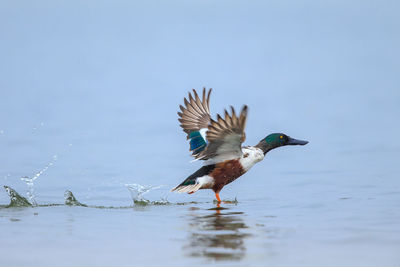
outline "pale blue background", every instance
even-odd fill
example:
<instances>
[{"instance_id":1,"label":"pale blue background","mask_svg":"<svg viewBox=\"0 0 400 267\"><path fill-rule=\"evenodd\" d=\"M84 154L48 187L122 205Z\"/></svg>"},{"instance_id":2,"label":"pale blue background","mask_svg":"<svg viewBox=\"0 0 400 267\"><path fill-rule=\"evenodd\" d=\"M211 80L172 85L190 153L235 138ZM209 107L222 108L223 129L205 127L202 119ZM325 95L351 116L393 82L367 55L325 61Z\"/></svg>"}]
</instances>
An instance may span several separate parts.
<instances>
[{"instance_id":1,"label":"pale blue background","mask_svg":"<svg viewBox=\"0 0 400 267\"><path fill-rule=\"evenodd\" d=\"M317 243L326 241L326 232L313 233L312 225L328 220L333 223L326 228L336 227L337 221L322 216L327 210L341 218L339 230L345 242L364 222L367 229L362 244L373 244L376 255L366 248L360 255L370 254L372 258L362 262L363 256L356 257L358 265L380 263L381 251L388 266L396 266L394 251L399 249L400 233L398 204L400 200L400 22L398 1L0 1L0 185L9 185L23 194L27 186L20 179L21 176L32 176L52 161L54 164L34 182L38 203L62 203L64 189L71 189L82 202L103 205L131 205L129 194L123 184L165 185L161 196L154 196L154 200L167 196L171 202L213 199L212 191L203 191L191 196L168 194L168 189L179 183L200 166L198 163L189 164L188 144L178 125L176 111L190 88L212 87L211 109L215 114L231 104L238 108L246 103L249 107L246 144L253 145L269 133L280 131L294 137L311 141L307 146L284 148L271 152L266 160L221 192L222 198L232 199L236 197L247 206L238 207L251 218L255 213L274 210L285 226L285 214L301 214L308 220L297 229L293 251L303 247L304 229L321 238L314 246L317 254L302 259L304 253L295 254L309 266L318 255L337 250L339 253L358 248L358 243L343 250L339 245L327 248ZM12 237L22 241L2 252L12 255L28 236L46 248L47 241L29 230L0 240L2 248ZM251 253L258 243L247 248L249 255L244 264L252 264L268 261L269 257L261 261ZM80 221L80 215L74 213L76 227L83 227L82 233L94 231L91 225ZM16 227L5 214L1 229L12 229ZM168 237L159 236L160 247L172 246ZM332 263L335 266L350 264L352 256ZM278 201L284 201L292 208L282 214ZM343 206L335 202L346 197L355 201ZM6 192L0 193L0 204L8 204ZM182 212L179 206L176 208L164 211L170 215ZM310 213L302 213L296 204L303 203ZM120 255L117 262L125 266L130 261ZM108 242L120 244L123 234ZM64 230L56 228L49 235L58 234ZM179 225L180 219L171 219L169 223ZM290 264L278 257L277 264ZM41 264L55 264L42 258ZM159 209L148 213L160 216ZM381 232L390 236L390 243ZM45 251L36 251L45 258ZM290 252L278 249L284 255ZM80 258L86 258L84 249Z\"/></svg>"}]
</instances>

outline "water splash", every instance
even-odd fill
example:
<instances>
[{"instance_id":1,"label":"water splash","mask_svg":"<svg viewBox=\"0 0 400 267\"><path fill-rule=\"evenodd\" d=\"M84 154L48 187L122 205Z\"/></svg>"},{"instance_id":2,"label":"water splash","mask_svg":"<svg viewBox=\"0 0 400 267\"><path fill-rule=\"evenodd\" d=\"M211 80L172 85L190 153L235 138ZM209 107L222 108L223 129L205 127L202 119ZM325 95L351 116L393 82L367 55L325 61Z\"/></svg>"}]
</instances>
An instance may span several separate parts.
<instances>
[{"instance_id":1,"label":"water splash","mask_svg":"<svg viewBox=\"0 0 400 267\"><path fill-rule=\"evenodd\" d=\"M11 187L5 186L4 187L5 189L10 198L10 204L6 207L29 207L33 206L27 199L19 194L13 189Z\"/></svg>"},{"instance_id":2,"label":"water splash","mask_svg":"<svg viewBox=\"0 0 400 267\"><path fill-rule=\"evenodd\" d=\"M127 189L130 191L134 204L134 206L108 206L90 205L84 204L78 201L74 195L69 189L64 192L64 203L37 204L33 205L28 199L22 196L9 186L4 186L5 189L10 198L10 205L0 205L0 209L2 208L21 207L43 207L68 206L75 206L91 208L104 209L129 209L135 206L139 208L144 206L148 206L171 205L193 205L211 203L209 202L195 202L197 201L172 203L167 200L167 197L160 197L160 200L152 201L143 198L143 194L147 193L154 189L158 189L163 186L144 186L137 184L126 184Z\"/></svg>"},{"instance_id":3,"label":"water splash","mask_svg":"<svg viewBox=\"0 0 400 267\"><path fill-rule=\"evenodd\" d=\"M164 198L159 201L152 202L144 198L143 195L147 193L152 190L161 188L162 186L163 185L157 186L148 186L137 184L125 184L126 187L129 191L131 195L133 201L135 205L159 204L162 204L160 203L166 204L169 202Z\"/></svg>"},{"instance_id":4,"label":"water splash","mask_svg":"<svg viewBox=\"0 0 400 267\"><path fill-rule=\"evenodd\" d=\"M65 205L72 206L80 206L87 207L87 205L80 203L75 197L71 191L67 190L66 190L64 194L65 204Z\"/></svg>"},{"instance_id":5,"label":"water splash","mask_svg":"<svg viewBox=\"0 0 400 267\"><path fill-rule=\"evenodd\" d=\"M28 187L27 191L26 191L29 201L33 206L37 206L37 203L35 199L34 185L33 183L35 179L24 176L25 177L21 177L20 179L25 182Z\"/></svg>"},{"instance_id":6,"label":"water splash","mask_svg":"<svg viewBox=\"0 0 400 267\"><path fill-rule=\"evenodd\" d=\"M51 166L54 164L57 159L57 155L54 155L52 160L41 170L37 173L31 178L27 176L21 177L20 179L25 182L28 188L27 193L28 198L30 202L33 206L37 206L37 203L35 198L34 185L34 181L41 175Z\"/></svg>"}]
</instances>

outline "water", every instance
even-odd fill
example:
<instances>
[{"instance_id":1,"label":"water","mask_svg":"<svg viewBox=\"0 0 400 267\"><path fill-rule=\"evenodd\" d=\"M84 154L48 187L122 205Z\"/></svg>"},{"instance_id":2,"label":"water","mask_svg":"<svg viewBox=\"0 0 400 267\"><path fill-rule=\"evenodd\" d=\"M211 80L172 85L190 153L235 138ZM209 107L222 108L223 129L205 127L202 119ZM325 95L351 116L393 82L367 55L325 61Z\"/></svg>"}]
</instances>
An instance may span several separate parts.
<instances>
[{"instance_id":1,"label":"water","mask_svg":"<svg viewBox=\"0 0 400 267\"><path fill-rule=\"evenodd\" d=\"M7 191L0 188L0 266L179 266L212 264L226 266L399 266L400 232L400 165L400 128L397 122L400 115L398 13L399 7L396 2L354 2L331 1L323 4L315 1L238 3L221 1L181 2L67 2L63 3L2 1L0 5L0 74L0 183ZM228 201L218 208L211 191L203 190L191 195L171 193L171 189L200 167L199 161L191 164L185 134L179 129L176 112L188 90L203 86L212 87L211 108L214 115L232 104L238 110L243 103L249 106L246 144L253 145L271 132L283 132L293 137L310 141L307 146L277 148L246 174L222 190L221 198Z\"/></svg>"}]
</instances>

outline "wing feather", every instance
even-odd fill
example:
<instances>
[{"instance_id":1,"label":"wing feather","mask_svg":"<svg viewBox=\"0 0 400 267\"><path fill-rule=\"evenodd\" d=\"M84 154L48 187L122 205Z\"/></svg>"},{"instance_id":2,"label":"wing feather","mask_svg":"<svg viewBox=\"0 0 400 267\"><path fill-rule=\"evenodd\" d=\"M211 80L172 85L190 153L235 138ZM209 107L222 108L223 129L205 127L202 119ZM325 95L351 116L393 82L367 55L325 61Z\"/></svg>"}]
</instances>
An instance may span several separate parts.
<instances>
[{"instance_id":1,"label":"wing feather","mask_svg":"<svg viewBox=\"0 0 400 267\"><path fill-rule=\"evenodd\" d=\"M201 101L197 93L193 88L194 98L190 92L188 98L184 98L184 103L185 107L180 105L181 112L177 112L180 118L181 126L186 133L189 134L194 131L198 131L203 128L207 128L210 122L211 114L210 116L209 102L210 94L212 90L211 88L208 92L207 97L206 96L206 90L207 89L203 88L203 98Z\"/></svg>"},{"instance_id":2,"label":"wing feather","mask_svg":"<svg viewBox=\"0 0 400 267\"><path fill-rule=\"evenodd\" d=\"M207 91L204 87L201 96L193 89L193 93L189 92L188 97L184 99L184 105L179 105L180 111L178 112L180 125L183 129L190 141L190 150L196 159L206 160L210 159L216 161L240 157L242 153L241 146L245 139L245 129L248 109L246 104L242 109L239 115L236 115L235 109L231 105L231 115L226 109L222 116L218 114L216 120L211 119L209 104L212 88ZM203 131L207 128L206 137L208 145L204 139Z\"/></svg>"},{"instance_id":3,"label":"wing feather","mask_svg":"<svg viewBox=\"0 0 400 267\"><path fill-rule=\"evenodd\" d=\"M196 159L199 154L206 146L205 140L200 135L202 129L207 129L210 123L211 118L209 104L210 96L212 89L208 89L208 93L204 87L201 100L197 92L193 88L193 95L189 91L188 97L184 99L184 106L180 105L179 107L181 112L178 112L178 120L181 124L180 125L184 131L187 135L187 139L190 139L191 146L190 147L190 151L192 151L192 154Z\"/></svg>"},{"instance_id":4,"label":"wing feather","mask_svg":"<svg viewBox=\"0 0 400 267\"><path fill-rule=\"evenodd\" d=\"M209 143L205 149L197 157L205 160L215 158L218 160L225 160L240 157L242 153L241 146L245 139L245 128L246 124L248 107L245 105L242 109L239 117L237 117L234 108L231 106L231 116L225 109L224 115L224 119L218 114L216 120L211 119L208 128L207 135L207 139Z\"/></svg>"}]
</instances>

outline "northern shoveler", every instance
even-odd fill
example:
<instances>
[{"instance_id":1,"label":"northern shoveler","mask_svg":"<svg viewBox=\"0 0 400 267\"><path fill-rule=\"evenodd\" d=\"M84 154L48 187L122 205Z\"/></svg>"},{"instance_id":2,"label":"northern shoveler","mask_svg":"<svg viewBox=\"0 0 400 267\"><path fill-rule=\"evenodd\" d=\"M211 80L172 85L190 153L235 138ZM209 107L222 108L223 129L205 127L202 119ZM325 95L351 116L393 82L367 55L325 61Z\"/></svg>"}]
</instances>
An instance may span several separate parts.
<instances>
[{"instance_id":1,"label":"northern shoveler","mask_svg":"<svg viewBox=\"0 0 400 267\"><path fill-rule=\"evenodd\" d=\"M180 104L179 121L190 143L190 150L195 159L204 161L203 167L198 170L187 178L180 184L170 191L185 192L191 194L201 189L212 189L215 193L216 199L221 202L219 193L224 186L232 182L245 173L257 163L264 159L266 153L275 148L288 145L306 145L309 141L297 140L282 133L273 133L265 137L255 146L241 146L245 139L245 129L248 107L244 105L238 117L231 105L231 115L225 109L224 118L218 115L216 120L211 119L209 104L210 96L212 89L207 92L204 87L201 100L197 93L193 88L193 95L189 92L188 99L184 98L185 108Z\"/></svg>"}]
</instances>

